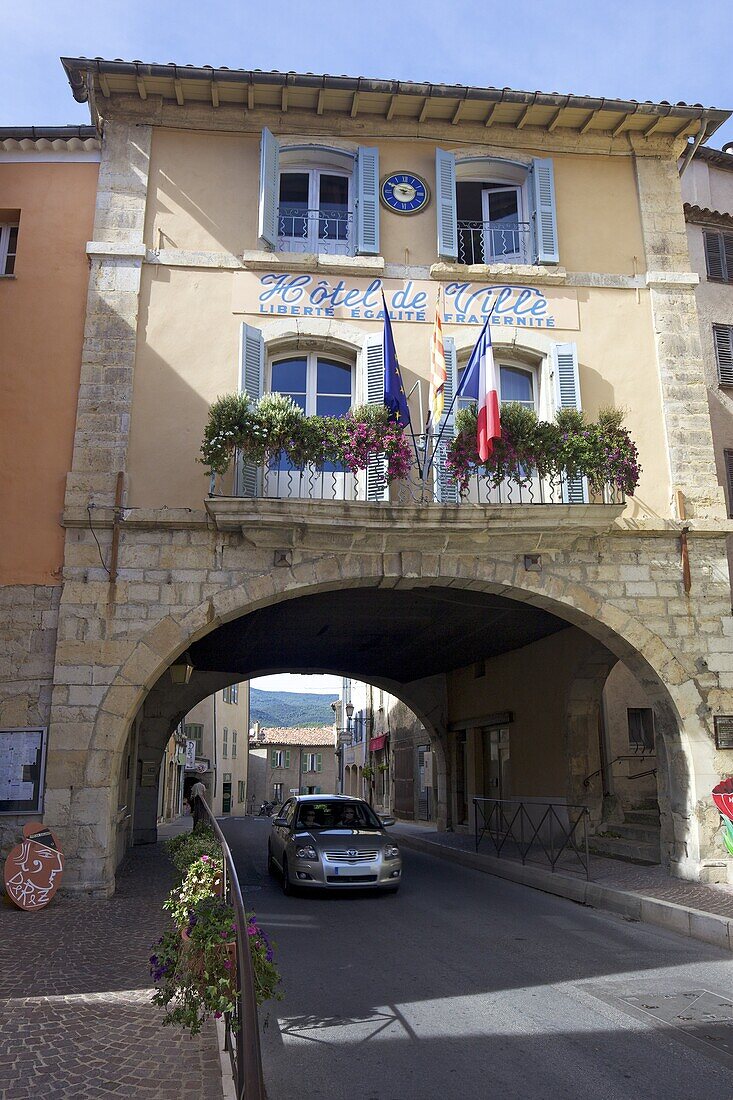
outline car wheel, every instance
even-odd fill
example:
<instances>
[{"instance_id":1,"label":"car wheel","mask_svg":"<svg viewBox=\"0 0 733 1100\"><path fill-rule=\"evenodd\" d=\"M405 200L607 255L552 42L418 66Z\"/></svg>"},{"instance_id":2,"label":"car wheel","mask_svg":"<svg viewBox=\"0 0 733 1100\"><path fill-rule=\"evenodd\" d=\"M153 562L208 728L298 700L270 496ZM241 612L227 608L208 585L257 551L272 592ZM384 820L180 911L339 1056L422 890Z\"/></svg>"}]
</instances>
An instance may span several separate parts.
<instances>
[{"instance_id":1,"label":"car wheel","mask_svg":"<svg viewBox=\"0 0 733 1100\"><path fill-rule=\"evenodd\" d=\"M275 876L277 873L277 867L273 858L271 848L268 842L268 855L267 866L268 872L271 876Z\"/></svg>"},{"instance_id":2,"label":"car wheel","mask_svg":"<svg viewBox=\"0 0 733 1100\"><path fill-rule=\"evenodd\" d=\"M290 879L288 867L287 858L283 856L282 879L282 891L284 895L289 896L294 893L294 887Z\"/></svg>"}]
</instances>

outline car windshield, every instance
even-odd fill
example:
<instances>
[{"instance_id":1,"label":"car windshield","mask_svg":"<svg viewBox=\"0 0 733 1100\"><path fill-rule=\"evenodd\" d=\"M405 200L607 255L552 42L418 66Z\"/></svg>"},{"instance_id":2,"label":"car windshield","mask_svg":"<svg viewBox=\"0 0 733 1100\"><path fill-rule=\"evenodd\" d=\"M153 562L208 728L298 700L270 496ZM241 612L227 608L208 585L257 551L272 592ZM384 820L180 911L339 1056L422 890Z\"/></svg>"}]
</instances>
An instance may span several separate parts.
<instances>
[{"instance_id":1,"label":"car windshield","mask_svg":"<svg viewBox=\"0 0 733 1100\"><path fill-rule=\"evenodd\" d=\"M381 823L371 808L365 803L354 802L354 803L335 800L321 800L302 804L299 808L297 820L298 827L319 829L360 828L382 828Z\"/></svg>"}]
</instances>

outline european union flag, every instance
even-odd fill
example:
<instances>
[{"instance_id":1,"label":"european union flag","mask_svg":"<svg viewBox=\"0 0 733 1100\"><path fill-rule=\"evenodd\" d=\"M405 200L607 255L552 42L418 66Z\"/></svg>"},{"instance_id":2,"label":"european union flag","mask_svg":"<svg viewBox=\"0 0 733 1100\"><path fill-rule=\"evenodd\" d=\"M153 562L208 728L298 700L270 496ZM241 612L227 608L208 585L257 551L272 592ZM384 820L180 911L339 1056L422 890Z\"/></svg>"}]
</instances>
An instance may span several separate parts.
<instances>
[{"instance_id":1,"label":"european union flag","mask_svg":"<svg viewBox=\"0 0 733 1100\"><path fill-rule=\"evenodd\" d=\"M390 318L385 299L382 293L384 309L384 329L383 338L384 360L384 402L389 412L389 418L405 426L410 425L410 415L405 390L397 357Z\"/></svg>"}]
</instances>

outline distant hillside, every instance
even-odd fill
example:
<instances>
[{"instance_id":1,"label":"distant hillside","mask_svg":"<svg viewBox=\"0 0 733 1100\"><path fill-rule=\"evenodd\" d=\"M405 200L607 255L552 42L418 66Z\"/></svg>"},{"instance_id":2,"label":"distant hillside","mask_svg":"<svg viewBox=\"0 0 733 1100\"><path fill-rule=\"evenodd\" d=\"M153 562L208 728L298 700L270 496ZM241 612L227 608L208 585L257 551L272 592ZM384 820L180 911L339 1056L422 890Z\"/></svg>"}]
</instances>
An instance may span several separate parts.
<instances>
[{"instance_id":1,"label":"distant hillside","mask_svg":"<svg viewBox=\"0 0 733 1100\"><path fill-rule=\"evenodd\" d=\"M252 688L250 692L250 723L257 721L264 727L309 727L331 725L335 719L330 704L337 698L336 694L318 694L265 691Z\"/></svg>"}]
</instances>

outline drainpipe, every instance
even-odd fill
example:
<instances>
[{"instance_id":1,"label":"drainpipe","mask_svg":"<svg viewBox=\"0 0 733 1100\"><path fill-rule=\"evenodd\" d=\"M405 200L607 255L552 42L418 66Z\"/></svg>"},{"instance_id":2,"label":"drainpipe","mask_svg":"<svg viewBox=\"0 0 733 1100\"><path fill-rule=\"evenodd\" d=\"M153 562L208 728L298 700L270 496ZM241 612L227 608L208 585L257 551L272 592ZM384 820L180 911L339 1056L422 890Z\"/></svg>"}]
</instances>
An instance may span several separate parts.
<instances>
[{"instance_id":1,"label":"drainpipe","mask_svg":"<svg viewBox=\"0 0 733 1100\"><path fill-rule=\"evenodd\" d=\"M697 134L693 142L689 143L685 152L682 163L679 169L679 177L681 178L692 160L698 148L702 143L707 132L708 127L707 123L703 121Z\"/></svg>"}]
</instances>

